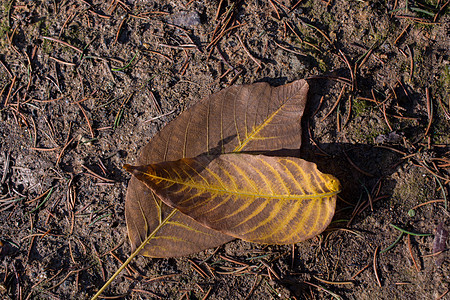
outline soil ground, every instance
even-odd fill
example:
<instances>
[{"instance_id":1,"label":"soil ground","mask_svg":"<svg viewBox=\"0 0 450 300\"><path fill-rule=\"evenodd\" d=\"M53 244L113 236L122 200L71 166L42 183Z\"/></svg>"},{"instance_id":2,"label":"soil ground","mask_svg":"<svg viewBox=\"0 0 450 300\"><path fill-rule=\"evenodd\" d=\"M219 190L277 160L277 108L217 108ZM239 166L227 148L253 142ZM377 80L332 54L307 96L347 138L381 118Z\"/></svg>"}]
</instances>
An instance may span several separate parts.
<instances>
[{"instance_id":1,"label":"soil ground","mask_svg":"<svg viewBox=\"0 0 450 300\"><path fill-rule=\"evenodd\" d=\"M253 1L70 1L0 1L0 242L0 299L89 299L130 254L124 215L124 201L129 175L121 168L124 163L133 163L139 150L162 127L202 97L231 85L264 81L276 86L302 78L309 78L310 90L307 110L303 118L304 136L301 156L318 163L321 169L338 177L343 186L334 220L329 229L314 239L292 246L264 246L236 240L221 247L179 259L153 259L138 257L106 290L107 299L450 299L450 263L445 233L450 224L447 204L450 175L450 56L450 6L448 1L433 0L413 1L327 1L313 0L295 1L275 0ZM401 233L391 224L407 231L390 250ZM196 271L195 262L205 273Z\"/></svg>"}]
</instances>

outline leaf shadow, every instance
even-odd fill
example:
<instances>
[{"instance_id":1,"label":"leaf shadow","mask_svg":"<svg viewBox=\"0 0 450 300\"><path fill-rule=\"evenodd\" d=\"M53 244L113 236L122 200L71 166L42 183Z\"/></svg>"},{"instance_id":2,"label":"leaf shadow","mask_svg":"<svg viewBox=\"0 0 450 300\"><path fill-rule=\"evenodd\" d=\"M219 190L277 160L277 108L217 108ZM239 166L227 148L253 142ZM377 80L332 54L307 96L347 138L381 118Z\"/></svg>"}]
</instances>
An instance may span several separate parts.
<instances>
[{"instance_id":1,"label":"leaf shadow","mask_svg":"<svg viewBox=\"0 0 450 300\"><path fill-rule=\"evenodd\" d=\"M341 218L348 219L352 219L353 209L341 210L349 205L356 206L362 201L367 201L370 193L372 201L381 200L376 203L372 203L374 209L383 204L383 199L375 199L383 195L391 196L396 183L393 179L388 179L396 170L397 163L400 159L400 155L389 150L366 144L334 143L317 145L322 149L318 151L316 146L305 142L302 147L300 156L304 159L316 163L322 172L329 173L335 176L340 180L342 188L336 210L335 219ZM329 153L329 156L322 155L322 150ZM381 192L376 191L381 183Z\"/></svg>"}]
</instances>

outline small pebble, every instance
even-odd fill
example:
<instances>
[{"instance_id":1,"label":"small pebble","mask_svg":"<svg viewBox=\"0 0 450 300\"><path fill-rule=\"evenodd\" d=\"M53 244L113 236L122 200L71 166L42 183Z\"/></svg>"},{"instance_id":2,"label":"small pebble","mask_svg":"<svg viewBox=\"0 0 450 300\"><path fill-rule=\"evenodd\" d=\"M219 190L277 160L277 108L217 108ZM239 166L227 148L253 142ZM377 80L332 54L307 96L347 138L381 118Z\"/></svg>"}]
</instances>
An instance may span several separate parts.
<instances>
[{"instance_id":1,"label":"small pebble","mask_svg":"<svg viewBox=\"0 0 450 300\"><path fill-rule=\"evenodd\" d=\"M200 15L195 11L180 11L173 14L169 17L169 21L173 24L179 26L188 28L200 25L201 23Z\"/></svg>"}]
</instances>

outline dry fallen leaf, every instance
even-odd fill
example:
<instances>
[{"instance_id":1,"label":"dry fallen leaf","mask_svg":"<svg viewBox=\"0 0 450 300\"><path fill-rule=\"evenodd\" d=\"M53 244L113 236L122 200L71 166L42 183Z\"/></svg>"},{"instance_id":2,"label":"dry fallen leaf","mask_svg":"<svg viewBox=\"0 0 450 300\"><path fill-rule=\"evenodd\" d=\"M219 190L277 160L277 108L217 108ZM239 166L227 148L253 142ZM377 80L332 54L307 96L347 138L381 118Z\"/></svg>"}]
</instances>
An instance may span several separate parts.
<instances>
[{"instance_id":1,"label":"dry fallen leaf","mask_svg":"<svg viewBox=\"0 0 450 300\"><path fill-rule=\"evenodd\" d=\"M203 155L193 158L186 158L176 161L135 167L127 165L124 168L148 186L164 202L208 227L235 237L252 242L272 244L293 244L318 235L329 225L334 214L337 195L340 190L339 181L331 175L320 173L315 164L298 158L274 157L259 155L233 153L215 156L211 155Z\"/></svg>"},{"instance_id":2,"label":"dry fallen leaf","mask_svg":"<svg viewBox=\"0 0 450 300\"><path fill-rule=\"evenodd\" d=\"M449 234L449 232L445 229L444 224L444 222L442 222L437 226L435 236L433 243L433 247L432 252L434 254L439 253L445 250L446 248L446 244ZM437 266L441 266L444 259L444 255L437 255L437 257L435 257L435 263Z\"/></svg>"},{"instance_id":3,"label":"dry fallen leaf","mask_svg":"<svg viewBox=\"0 0 450 300\"><path fill-rule=\"evenodd\" d=\"M266 83L257 83L249 85L233 86L207 97L184 112L155 135L141 151L136 164L141 165L153 164L166 161L172 161L187 157L195 157L203 153L213 154L246 151L259 151L263 152L284 149L299 150L301 143L301 118L306 104L308 85L303 79L275 88ZM142 183L134 177L129 182L126 199L125 209L128 233L133 251L153 232L153 237L146 245L141 254L152 257L171 257L182 256L220 245L234 238L208 228L179 212L167 206Z\"/></svg>"}]
</instances>

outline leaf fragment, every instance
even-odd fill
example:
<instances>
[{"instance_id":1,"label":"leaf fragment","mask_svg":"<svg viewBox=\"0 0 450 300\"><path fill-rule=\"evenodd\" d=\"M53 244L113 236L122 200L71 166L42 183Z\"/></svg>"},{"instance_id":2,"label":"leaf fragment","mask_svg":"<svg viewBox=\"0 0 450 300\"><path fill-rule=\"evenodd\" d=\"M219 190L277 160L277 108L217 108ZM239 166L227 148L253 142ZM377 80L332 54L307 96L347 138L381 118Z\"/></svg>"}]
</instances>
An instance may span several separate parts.
<instances>
[{"instance_id":1,"label":"leaf fragment","mask_svg":"<svg viewBox=\"0 0 450 300\"><path fill-rule=\"evenodd\" d=\"M445 229L444 224L444 222L442 222L437 226L435 236L433 243L433 247L432 252L434 254L439 253L445 250L446 246L447 238L448 240L449 232ZM444 259L444 255L438 255L435 260L435 264L440 267Z\"/></svg>"}]
</instances>

